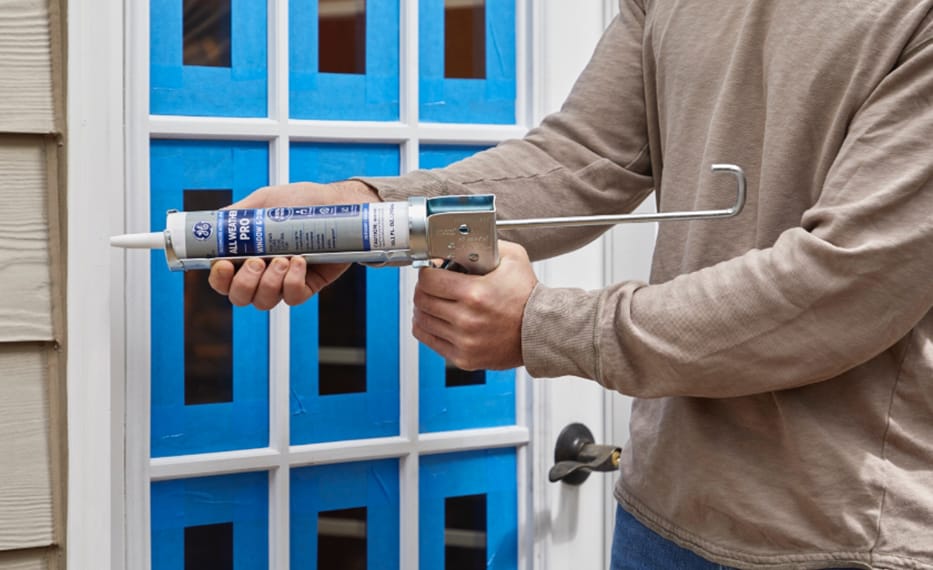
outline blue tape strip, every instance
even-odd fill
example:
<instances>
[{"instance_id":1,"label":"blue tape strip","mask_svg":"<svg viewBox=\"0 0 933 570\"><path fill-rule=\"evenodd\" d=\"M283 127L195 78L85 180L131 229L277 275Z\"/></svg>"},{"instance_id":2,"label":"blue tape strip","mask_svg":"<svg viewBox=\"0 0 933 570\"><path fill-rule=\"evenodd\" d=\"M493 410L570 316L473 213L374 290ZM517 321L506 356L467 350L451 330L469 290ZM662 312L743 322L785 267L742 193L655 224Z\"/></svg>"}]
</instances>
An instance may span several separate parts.
<instances>
[{"instance_id":1,"label":"blue tape strip","mask_svg":"<svg viewBox=\"0 0 933 570\"><path fill-rule=\"evenodd\" d=\"M447 79L444 75L444 0L419 0L420 57L420 120L425 122L499 124L512 124L516 122L515 109L516 87L516 37L515 0L486 0L486 79Z\"/></svg>"},{"instance_id":2,"label":"blue tape strip","mask_svg":"<svg viewBox=\"0 0 933 570\"><path fill-rule=\"evenodd\" d=\"M318 514L323 511L363 507L367 507L367 558L370 567L388 570L396 570L399 566L399 480L397 459L368 462L310 467L291 470L290 494L291 568L317 568L317 524Z\"/></svg>"},{"instance_id":3,"label":"blue tape strip","mask_svg":"<svg viewBox=\"0 0 933 570\"><path fill-rule=\"evenodd\" d=\"M432 145L426 145L420 147L419 160L419 167L422 169L431 169L442 168L471 156L489 148L484 146L480 147L470 146L452 145L448 146Z\"/></svg>"},{"instance_id":4,"label":"blue tape strip","mask_svg":"<svg viewBox=\"0 0 933 570\"><path fill-rule=\"evenodd\" d=\"M399 116L399 0L367 0L366 5L366 75L319 73L318 0L289 0L289 64L290 114L292 118L305 119L362 120L397 120Z\"/></svg>"},{"instance_id":5,"label":"blue tape strip","mask_svg":"<svg viewBox=\"0 0 933 570\"><path fill-rule=\"evenodd\" d=\"M184 321L183 274L168 271L162 251L151 254L151 406L151 453L154 457L260 447L268 446L268 314L249 307L234 307L233 312L233 402L185 406L184 401ZM157 140L151 142L151 228L156 231L164 228L166 210L182 208L184 190L231 188L235 201L268 182L268 149L265 143L220 143Z\"/></svg>"},{"instance_id":6,"label":"blue tape strip","mask_svg":"<svg viewBox=\"0 0 933 570\"><path fill-rule=\"evenodd\" d=\"M150 0L150 104L151 114L260 117L267 116L267 21L266 3L252 0L231 0L231 67L183 66L183 24L182 3L178 0Z\"/></svg>"},{"instance_id":7,"label":"blue tape strip","mask_svg":"<svg viewBox=\"0 0 933 570\"><path fill-rule=\"evenodd\" d=\"M495 449L453 454L425 456L420 459L419 498L419 563L424 568L445 568L444 556L445 498L466 495L485 494L487 498L487 566L491 570L511 570L517 568L518 539L517 472L515 451L511 449Z\"/></svg>"},{"instance_id":8,"label":"blue tape strip","mask_svg":"<svg viewBox=\"0 0 933 570\"><path fill-rule=\"evenodd\" d=\"M234 558L237 570L264 570L268 568L268 474L263 472L214 477L156 482L151 485L152 570L176 570L184 568L184 527L232 522L234 526Z\"/></svg>"},{"instance_id":9,"label":"blue tape strip","mask_svg":"<svg viewBox=\"0 0 933 570\"><path fill-rule=\"evenodd\" d=\"M501 426L515 424L515 374L513 370L503 371L485 371L486 380L484 384L446 387L446 368L444 359L425 345L419 345L419 384L420 388L419 407L419 423L421 432L435 432L451 430Z\"/></svg>"},{"instance_id":10,"label":"blue tape strip","mask_svg":"<svg viewBox=\"0 0 933 570\"><path fill-rule=\"evenodd\" d=\"M419 375L420 391L419 406L420 431L429 432L510 425L515 423L515 371L486 371L486 384L446 388L446 368L444 359L424 345L419 345ZM468 157L486 148L466 146L426 146L421 149L419 160L421 168L440 168Z\"/></svg>"},{"instance_id":11,"label":"blue tape strip","mask_svg":"<svg viewBox=\"0 0 933 570\"><path fill-rule=\"evenodd\" d=\"M298 444L397 435L399 431L399 382L398 371L399 291L398 270L394 268L367 268L366 273L366 362L367 392L319 396L318 331L318 298L291 309L290 326L290 369L292 393L291 443ZM297 181L333 182L354 175L383 176L399 173L400 155L398 146L370 145L293 144L290 151L291 179Z\"/></svg>"}]
</instances>

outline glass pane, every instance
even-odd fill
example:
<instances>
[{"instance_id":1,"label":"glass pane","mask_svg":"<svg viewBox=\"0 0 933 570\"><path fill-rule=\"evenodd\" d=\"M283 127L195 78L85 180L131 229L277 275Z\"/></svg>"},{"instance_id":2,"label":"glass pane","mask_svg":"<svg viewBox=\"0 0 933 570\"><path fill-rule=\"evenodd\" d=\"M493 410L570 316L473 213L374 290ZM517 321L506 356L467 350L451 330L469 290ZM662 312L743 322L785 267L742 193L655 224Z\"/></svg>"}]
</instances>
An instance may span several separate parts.
<instances>
[{"instance_id":1,"label":"glass pane","mask_svg":"<svg viewBox=\"0 0 933 570\"><path fill-rule=\"evenodd\" d=\"M510 0L419 0L419 83L420 121L425 122L490 124L514 124L516 120L515 110L516 94L516 6L520 3Z\"/></svg>"},{"instance_id":2,"label":"glass pane","mask_svg":"<svg viewBox=\"0 0 933 570\"><path fill-rule=\"evenodd\" d=\"M151 570L269 570L269 480L268 473L264 471L221 476L215 476L154 482L151 486Z\"/></svg>"},{"instance_id":3,"label":"glass pane","mask_svg":"<svg viewBox=\"0 0 933 570\"><path fill-rule=\"evenodd\" d=\"M321 291L319 305L319 395L327 395L366 392L366 267L354 264L334 283Z\"/></svg>"},{"instance_id":4,"label":"glass pane","mask_svg":"<svg viewBox=\"0 0 933 570\"><path fill-rule=\"evenodd\" d=\"M422 432L430 432L506 425L514 422L515 399L514 384L514 371L465 371L455 367L425 345L420 345L419 350L419 379L420 391L419 406L420 410L419 423ZM441 168L465 159L489 147L457 145L422 145L419 154L419 167L423 169Z\"/></svg>"},{"instance_id":5,"label":"glass pane","mask_svg":"<svg viewBox=\"0 0 933 570\"><path fill-rule=\"evenodd\" d=\"M491 449L445 454L420 456L418 508L419 512L419 560L421 568L445 570L514 570L518 567L518 493L515 449Z\"/></svg>"},{"instance_id":6,"label":"glass pane","mask_svg":"<svg viewBox=\"0 0 933 570\"><path fill-rule=\"evenodd\" d=\"M486 370L462 370L448 363L444 368L444 382L448 388L453 388L457 386L473 386L486 383Z\"/></svg>"},{"instance_id":7,"label":"glass pane","mask_svg":"<svg viewBox=\"0 0 933 570\"><path fill-rule=\"evenodd\" d=\"M445 552L445 570L486 570L487 504L485 493L484 494L445 498L445 532L444 536Z\"/></svg>"},{"instance_id":8,"label":"glass pane","mask_svg":"<svg viewBox=\"0 0 933 570\"><path fill-rule=\"evenodd\" d=\"M150 311L151 364L151 455L157 457L268 446L268 341L268 313L249 307L233 307L208 287L205 273L173 272L168 269L163 251L150 253L151 302ZM268 144L264 142L152 140L151 144L150 227L154 230L165 228L166 211L173 209L214 209L236 200L268 182Z\"/></svg>"},{"instance_id":9,"label":"glass pane","mask_svg":"<svg viewBox=\"0 0 933 570\"><path fill-rule=\"evenodd\" d=\"M288 13L289 113L291 118L301 119L398 121L399 117L399 50L400 0L287 0Z\"/></svg>"},{"instance_id":10,"label":"glass pane","mask_svg":"<svg viewBox=\"0 0 933 570\"><path fill-rule=\"evenodd\" d=\"M150 113L160 115L245 117L266 117L268 113L267 97L268 87L267 69L269 37L267 32L268 2L249 0L148 0L149 12L149 63Z\"/></svg>"},{"instance_id":11,"label":"glass pane","mask_svg":"<svg viewBox=\"0 0 933 570\"><path fill-rule=\"evenodd\" d=\"M207 281L207 271L189 271L184 274L184 309L185 405L233 402L233 308L227 298L213 291ZM213 210L232 203L232 189L220 190L184 190L183 207L185 211Z\"/></svg>"},{"instance_id":12,"label":"glass pane","mask_svg":"<svg viewBox=\"0 0 933 570\"><path fill-rule=\"evenodd\" d=\"M231 67L231 11L230 0L184 0L183 13L183 61L185 65Z\"/></svg>"},{"instance_id":13,"label":"glass pane","mask_svg":"<svg viewBox=\"0 0 933 570\"><path fill-rule=\"evenodd\" d=\"M448 78L484 79L486 75L486 57L485 0L445 0L444 29L444 39L445 61L444 75Z\"/></svg>"},{"instance_id":14,"label":"glass pane","mask_svg":"<svg viewBox=\"0 0 933 570\"><path fill-rule=\"evenodd\" d=\"M371 437L398 435L399 345L399 294L398 269L390 267L378 268L351 266L340 279L307 302L290 309L290 359L289 370L291 389L291 440L294 445ZM372 176L389 176L398 174L400 159L399 147L394 145L292 143L290 147L291 181L331 182L357 175ZM370 1L368 8L372 11L378 4ZM336 75L321 74L332 79Z\"/></svg>"},{"instance_id":15,"label":"glass pane","mask_svg":"<svg viewBox=\"0 0 933 570\"><path fill-rule=\"evenodd\" d=\"M320 512L318 518L318 570L367 570L367 530L366 523L367 511L366 507L355 508Z\"/></svg>"},{"instance_id":16,"label":"glass pane","mask_svg":"<svg viewBox=\"0 0 933 570\"><path fill-rule=\"evenodd\" d=\"M290 468L290 505L289 522L290 544L290 567L294 570L362 570L366 567L381 570L398 570L400 537L399 520L399 462L395 459Z\"/></svg>"},{"instance_id":17,"label":"glass pane","mask_svg":"<svg viewBox=\"0 0 933 570\"><path fill-rule=\"evenodd\" d=\"M233 570L233 522L186 527L184 531L184 546L185 570Z\"/></svg>"},{"instance_id":18,"label":"glass pane","mask_svg":"<svg viewBox=\"0 0 933 570\"><path fill-rule=\"evenodd\" d=\"M486 376L485 371L481 370L471 371L466 371L458 368L447 363L445 367L445 383L447 387L451 387L486 384Z\"/></svg>"},{"instance_id":19,"label":"glass pane","mask_svg":"<svg viewBox=\"0 0 933 570\"><path fill-rule=\"evenodd\" d=\"M366 74L366 0L319 0L319 71L325 73Z\"/></svg>"}]
</instances>

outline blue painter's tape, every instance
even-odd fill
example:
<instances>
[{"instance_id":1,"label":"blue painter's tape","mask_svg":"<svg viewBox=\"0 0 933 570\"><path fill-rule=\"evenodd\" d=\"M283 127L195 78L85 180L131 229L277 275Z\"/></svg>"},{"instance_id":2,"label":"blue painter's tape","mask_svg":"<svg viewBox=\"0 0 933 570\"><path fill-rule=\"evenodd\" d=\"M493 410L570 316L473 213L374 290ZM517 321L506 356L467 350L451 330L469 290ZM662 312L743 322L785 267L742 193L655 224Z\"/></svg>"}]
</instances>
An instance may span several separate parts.
<instances>
[{"instance_id":1,"label":"blue painter's tape","mask_svg":"<svg viewBox=\"0 0 933 570\"><path fill-rule=\"evenodd\" d=\"M150 99L151 113L173 115L267 117L267 3L253 0L231 0L231 67L215 67L183 65L183 22L182 3L178 0L150 0Z\"/></svg>"},{"instance_id":2,"label":"blue painter's tape","mask_svg":"<svg viewBox=\"0 0 933 570\"><path fill-rule=\"evenodd\" d=\"M450 430L511 425L515 423L515 371L485 371L485 384L450 387L446 387L446 363L442 357L426 346L419 345L419 383L420 387L419 408L420 431L425 432L434 432ZM421 168L440 168L468 157L484 149L484 147L454 146L423 146L419 159Z\"/></svg>"},{"instance_id":3,"label":"blue painter's tape","mask_svg":"<svg viewBox=\"0 0 933 570\"><path fill-rule=\"evenodd\" d=\"M327 511L363 507L367 509L366 531L368 567L389 570L399 569L399 481L397 460L376 461L292 469L290 486L291 568L315 568L317 564L318 533L317 529L318 513Z\"/></svg>"},{"instance_id":4,"label":"blue painter's tape","mask_svg":"<svg viewBox=\"0 0 933 570\"><path fill-rule=\"evenodd\" d=\"M516 122L515 110L516 88L516 35L515 0L486 0L486 79L447 79L444 74L444 0L419 0L420 120L426 122L495 124L512 124Z\"/></svg>"},{"instance_id":5,"label":"blue painter's tape","mask_svg":"<svg viewBox=\"0 0 933 570\"><path fill-rule=\"evenodd\" d=\"M366 392L319 396L319 322L318 297L291 309L290 324L290 378L292 391L291 444L300 444L395 435L399 434L399 305L399 271L394 268L366 268ZM291 176L293 181L333 182L355 175L384 176L399 173L400 155L398 146L380 145L338 145L301 143L292 145L290 152Z\"/></svg>"},{"instance_id":6,"label":"blue painter's tape","mask_svg":"<svg viewBox=\"0 0 933 570\"><path fill-rule=\"evenodd\" d=\"M162 252L153 252L151 258L151 455L155 457L261 447L268 446L268 314L249 307L233 307L233 402L185 406L184 335L184 275L168 271ZM184 190L230 188L235 200L243 198L251 191L268 183L268 146L264 143L231 142L227 143L158 140L151 143L151 227L154 232L164 228L166 210L182 208Z\"/></svg>"},{"instance_id":7,"label":"blue painter's tape","mask_svg":"<svg viewBox=\"0 0 933 570\"><path fill-rule=\"evenodd\" d=\"M490 147L481 147L454 145L423 145L420 150L419 159L419 167L422 169L431 169L442 168L471 156Z\"/></svg>"},{"instance_id":8,"label":"blue painter's tape","mask_svg":"<svg viewBox=\"0 0 933 570\"><path fill-rule=\"evenodd\" d=\"M419 496L419 561L422 568L445 568L444 552L445 498L470 495L485 494L487 502L486 540L487 546L487 568L491 570L513 570L517 567L518 539L518 518L516 453L514 449L494 449L452 454L425 456L420 459Z\"/></svg>"},{"instance_id":9,"label":"blue painter's tape","mask_svg":"<svg viewBox=\"0 0 933 570\"><path fill-rule=\"evenodd\" d=\"M318 0L289 0L289 64L290 114L292 118L338 120L399 120L399 0L367 0L366 5L366 74L319 73Z\"/></svg>"},{"instance_id":10,"label":"blue painter's tape","mask_svg":"<svg viewBox=\"0 0 933 570\"><path fill-rule=\"evenodd\" d=\"M265 471L224 476L157 482L151 486L152 570L178 570L184 568L184 531L186 527L223 523L234 523L233 557L237 570L264 570L268 568L269 553L268 548L268 476Z\"/></svg>"},{"instance_id":11,"label":"blue painter's tape","mask_svg":"<svg viewBox=\"0 0 933 570\"><path fill-rule=\"evenodd\" d=\"M485 384L446 387L446 365L443 358L425 345L419 345L419 414L420 432L430 432L510 425L515 424L515 374L513 370L503 371L485 371Z\"/></svg>"}]
</instances>

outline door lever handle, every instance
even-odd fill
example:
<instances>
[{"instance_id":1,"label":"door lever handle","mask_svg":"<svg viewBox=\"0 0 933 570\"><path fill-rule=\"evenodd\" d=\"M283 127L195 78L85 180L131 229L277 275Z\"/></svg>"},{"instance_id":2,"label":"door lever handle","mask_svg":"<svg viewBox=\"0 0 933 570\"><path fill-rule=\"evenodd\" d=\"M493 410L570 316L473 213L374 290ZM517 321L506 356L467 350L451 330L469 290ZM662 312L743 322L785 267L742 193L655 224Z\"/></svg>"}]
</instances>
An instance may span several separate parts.
<instances>
[{"instance_id":1,"label":"door lever handle","mask_svg":"<svg viewBox=\"0 0 933 570\"><path fill-rule=\"evenodd\" d=\"M586 480L592 471L611 472L618 468L621 454L621 448L610 445L597 445L589 429L581 423L573 423L565 427L559 435L555 447L555 463L549 471L548 477L550 482L562 481L571 485L580 485Z\"/></svg>"}]
</instances>

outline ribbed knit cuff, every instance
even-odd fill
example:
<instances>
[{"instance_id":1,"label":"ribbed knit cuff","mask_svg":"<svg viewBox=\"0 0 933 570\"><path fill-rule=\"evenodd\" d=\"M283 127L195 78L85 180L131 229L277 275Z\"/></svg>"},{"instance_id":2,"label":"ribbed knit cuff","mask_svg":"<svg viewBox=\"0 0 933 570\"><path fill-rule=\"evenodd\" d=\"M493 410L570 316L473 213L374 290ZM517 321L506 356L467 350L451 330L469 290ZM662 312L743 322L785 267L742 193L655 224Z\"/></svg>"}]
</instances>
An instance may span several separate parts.
<instances>
[{"instance_id":1,"label":"ribbed knit cuff","mask_svg":"<svg viewBox=\"0 0 933 570\"><path fill-rule=\"evenodd\" d=\"M551 288L538 284L529 298L524 313L522 327L522 348L524 364L529 373L535 377L576 376L595 379L597 367L595 341L595 329L599 292L589 292L579 289Z\"/></svg>"},{"instance_id":2,"label":"ribbed knit cuff","mask_svg":"<svg viewBox=\"0 0 933 570\"><path fill-rule=\"evenodd\" d=\"M374 188L384 201L402 201L411 196L421 196L430 197L444 194L447 184L442 178L425 171L417 171L398 177L356 177L352 180L358 180Z\"/></svg>"}]
</instances>

